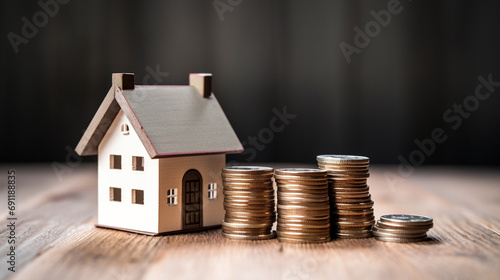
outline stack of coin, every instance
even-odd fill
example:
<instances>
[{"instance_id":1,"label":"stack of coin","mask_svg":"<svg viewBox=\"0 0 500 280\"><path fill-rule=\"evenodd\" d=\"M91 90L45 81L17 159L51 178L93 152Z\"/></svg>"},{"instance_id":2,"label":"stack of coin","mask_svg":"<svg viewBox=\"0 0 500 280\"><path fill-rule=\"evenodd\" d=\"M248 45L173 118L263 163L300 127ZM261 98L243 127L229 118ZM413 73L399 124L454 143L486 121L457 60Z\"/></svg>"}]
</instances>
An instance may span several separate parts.
<instances>
[{"instance_id":1,"label":"stack of coin","mask_svg":"<svg viewBox=\"0 0 500 280\"><path fill-rule=\"evenodd\" d=\"M225 167L222 172L225 216L222 222L222 232L224 237L243 240L260 240L274 238L276 235L272 228L273 224L276 220L275 203L275 198L272 177L273 179L273 168L265 167L243 166Z\"/></svg>"},{"instance_id":2,"label":"stack of coin","mask_svg":"<svg viewBox=\"0 0 500 280\"><path fill-rule=\"evenodd\" d=\"M338 155L319 155L317 158L319 169L328 171L328 177L331 212L332 234L333 237L354 239L355 238L366 238L372 236L372 227L375 222L373 212L373 204L367 183L369 175L369 158L362 156Z\"/></svg>"},{"instance_id":3,"label":"stack of coin","mask_svg":"<svg viewBox=\"0 0 500 280\"><path fill-rule=\"evenodd\" d=\"M278 215L277 232L278 240L283 242L302 243L315 243L326 242L330 240L330 211L327 178L327 172L316 169L304 169L293 168L289 169L279 169L275 170L275 178L278 189L277 195L278 199Z\"/></svg>"},{"instance_id":4,"label":"stack of coin","mask_svg":"<svg viewBox=\"0 0 500 280\"><path fill-rule=\"evenodd\" d=\"M433 219L429 217L417 215L395 214L383 215L373 228L373 233L376 239L378 240L390 242L416 242L425 240L427 237L427 231L433 227Z\"/></svg>"}]
</instances>

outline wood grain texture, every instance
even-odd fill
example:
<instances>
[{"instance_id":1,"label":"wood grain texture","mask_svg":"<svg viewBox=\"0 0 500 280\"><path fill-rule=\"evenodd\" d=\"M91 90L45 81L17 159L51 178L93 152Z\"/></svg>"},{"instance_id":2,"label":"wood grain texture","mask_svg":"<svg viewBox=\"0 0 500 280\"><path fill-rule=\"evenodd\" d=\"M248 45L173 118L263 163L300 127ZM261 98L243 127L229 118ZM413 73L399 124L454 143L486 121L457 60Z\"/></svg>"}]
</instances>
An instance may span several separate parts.
<instances>
[{"instance_id":1,"label":"wood grain texture","mask_svg":"<svg viewBox=\"0 0 500 280\"><path fill-rule=\"evenodd\" d=\"M372 167L369 182L377 216L392 213L412 213L432 216L435 222L428 241L412 244L385 243L373 239L353 240L335 240L326 244L304 245L284 244L274 240L251 242L227 240L221 236L220 229L194 233L155 237L105 229L95 228L97 200L96 196L97 174L95 165L82 165L60 183L50 166L0 166L6 180L7 169L16 168L18 181L18 224L17 273L7 271L4 255L0 268L0 278L4 279L498 279L500 273L500 174L497 170L444 168L420 168L410 177L391 185L386 179L387 172L397 173L393 167ZM2 220L0 250L6 253L6 199L2 199L0 213ZM1 197L5 198L6 188L2 184Z\"/></svg>"}]
</instances>

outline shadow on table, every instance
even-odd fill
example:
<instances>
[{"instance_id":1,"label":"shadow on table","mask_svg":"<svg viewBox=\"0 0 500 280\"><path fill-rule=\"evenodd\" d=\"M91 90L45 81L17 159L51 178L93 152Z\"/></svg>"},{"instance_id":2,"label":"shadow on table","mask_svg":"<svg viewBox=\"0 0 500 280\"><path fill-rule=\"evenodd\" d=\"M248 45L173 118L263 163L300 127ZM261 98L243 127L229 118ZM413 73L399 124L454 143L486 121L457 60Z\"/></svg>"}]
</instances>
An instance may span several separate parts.
<instances>
[{"instance_id":1,"label":"shadow on table","mask_svg":"<svg viewBox=\"0 0 500 280\"><path fill-rule=\"evenodd\" d=\"M377 243L396 244L410 244L416 246L426 246L443 244L443 241L437 238L429 236L425 240L418 242L403 243L395 242L388 242L380 241L374 238L375 237L363 239L334 239L332 243L335 248L339 249L368 248L375 246Z\"/></svg>"},{"instance_id":2,"label":"shadow on table","mask_svg":"<svg viewBox=\"0 0 500 280\"><path fill-rule=\"evenodd\" d=\"M427 239L426 239L423 241L415 243L415 244L422 245L436 245L444 243L440 239L430 236L428 236Z\"/></svg>"}]
</instances>

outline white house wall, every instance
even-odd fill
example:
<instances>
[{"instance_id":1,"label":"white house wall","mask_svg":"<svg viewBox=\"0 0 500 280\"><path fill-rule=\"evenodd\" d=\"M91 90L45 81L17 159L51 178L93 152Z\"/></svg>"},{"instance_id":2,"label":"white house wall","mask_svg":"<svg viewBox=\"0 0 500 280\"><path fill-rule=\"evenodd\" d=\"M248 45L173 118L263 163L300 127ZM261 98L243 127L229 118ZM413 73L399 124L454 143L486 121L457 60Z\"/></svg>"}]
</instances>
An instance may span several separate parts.
<instances>
[{"instance_id":1,"label":"white house wall","mask_svg":"<svg viewBox=\"0 0 500 280\"><path fill-rule=\"evenodd\" d=\"M154 233L158 233L158 223L159 195L158 191L159 175L158 170L159 164L157 159L151 159L135 131L126 117L121 110L120 110L99 146L98 155L98 224L104 226L115 227L139 231ZM144 204L132 204L132 189L144 190ZM139 156L144 158L144 171L140 171L132 170L132 156ZM110 154L121 155L121 169L110 169ZM114 201L110 201L110 187L121 188L121 202ZM122 135L121 128L121 124L127 124L129 129L129 135Z\"/></svg>"},{"instance_id":2,"label":"white house wall","mask_svg":"<svg viewBox=\"0 0 500 280\"><path fill-rule=\"evenodd\" d=\"M221 172L225 165L225 154L217 154L213 155L186 156L163 158L159 159L160 192L159 197L159 214L159 232L177 231L183 229L182 222L182 210L184 198L182 188L182 180L184 175L188 170L193 169L197 170L202 176L202 183L201 187L202 191L202 227L206 227L220 225L224 215L223 202L224 199L222 189ZM167 206L167 193L168 189L177 189L177 206ZM217 183L217 198L214 200L209 200L208 195L208 183Z\"/></svg>"}]
</instances>

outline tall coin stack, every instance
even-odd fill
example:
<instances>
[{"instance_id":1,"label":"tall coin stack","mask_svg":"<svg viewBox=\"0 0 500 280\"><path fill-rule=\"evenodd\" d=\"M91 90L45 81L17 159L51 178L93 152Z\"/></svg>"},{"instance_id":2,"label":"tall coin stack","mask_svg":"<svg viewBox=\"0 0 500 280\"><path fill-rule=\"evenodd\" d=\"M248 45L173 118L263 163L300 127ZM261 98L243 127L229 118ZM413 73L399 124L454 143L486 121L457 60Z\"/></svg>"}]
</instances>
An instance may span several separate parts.
<instances>
[{"instance_id":1,"label":"tall coin stack","mask_svg":"<svg viewBox=\"0 0 500 280\"><path fill-rule=\"evenodd\" d=\"M243 166L225 167L222 172L225 216L222 222L222 233L224 237L243 240L260 240L274 238L276 233L272 231L273 224L276 220L275 199L272 179L273 177L273 168L265 167Z\"/></svg>"},{"instance_id":2,"label":"tall coin stack","mask_svg":"<svg viewBox=\"0 0 500 280\"><path fill-rule=\"evenodd\" d=\"M319 155L317 158L319 169L328 171L328 176L330 199L332 227L332 235L339 238L353 239L356 238L366 238L372 236L372 227L374 223L373 204L367 183L369 175L369 158L362 156L338 155Z\"/></svg>"},{"instance_id":3,"label":"tall coin stack","mask_svg":"<svg viewBox=\"0 0 500 280\"><path fill-rule=\"evenodd\" d=\"M392 214L390 215L383 215L374 227L373 231L374 237L378 240L389 242L403 242L401 243L418 242L427 239L427 231L433 227L433 219L429 217L417 215L397 214Z\"/></svg>"},{"instance_id":4,"label":"tall coin stack","mask_svg":"<svg viewBox=\"0 0 500 280\"><path fill-rule=\"evenodd\" d=\"M278 199L278 212L277 235L279 241L297 243L315 243L326 242L330 240L330 210L327 179L327 172L316 169L302 169L292 168L290 169L279 169L275 170L275 178L278 189L277 195Z\"/></svg>"}]
</instances>

